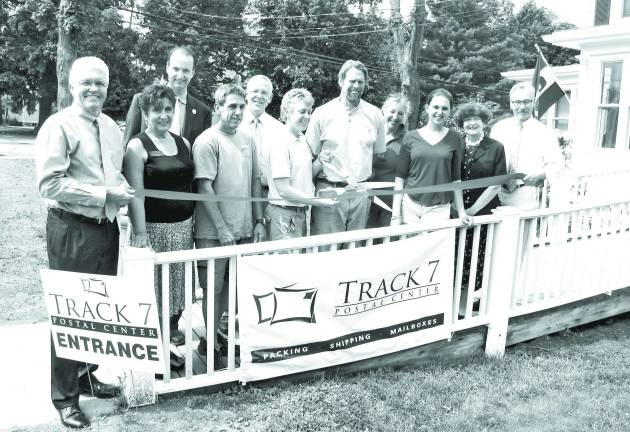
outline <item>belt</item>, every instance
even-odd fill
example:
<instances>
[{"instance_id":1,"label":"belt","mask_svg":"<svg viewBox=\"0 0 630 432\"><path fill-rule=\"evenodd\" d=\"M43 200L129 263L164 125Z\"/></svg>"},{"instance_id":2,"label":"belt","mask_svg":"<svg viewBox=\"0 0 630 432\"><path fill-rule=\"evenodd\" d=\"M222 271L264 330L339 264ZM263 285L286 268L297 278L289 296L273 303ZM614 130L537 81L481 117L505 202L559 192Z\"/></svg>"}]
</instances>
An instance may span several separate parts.
<instances>
[{"instance_id":1,"label":"belt","mask_svg":"<svg viewBox=\"0 0 630 432\"><path fill-rule=\"evenodd\" d=\"M347 182L334 182L322 177L321 177L317 179L327 184L337 188L344 188L349 185L348 184Z\"/></svg>"},{"instance_id":2,"label":"belt","mask_svg":"<svg viewBox=\"0 0 630 432\"><path fill-rule=\"evenodd\" d=\"M305 211L306 211L307 207L305 206L294 206L282 205L271 203L269 204L271 205L288 210L296 212Z\"/></svg>"},{"instance_id":3,"label":"belt","mask_svg":"<svg viewBox=\"0 0 630 432\"><path fill-rule=\"evenodd\" d=\"M88 223L100 225L104 225L108 223L113 223L106 218L92 218L78 214L67 211L59 208L49 208L48 211L54 214L60 218L68 220L73 220L84 223Z\"/></svg>"}]
</instances>

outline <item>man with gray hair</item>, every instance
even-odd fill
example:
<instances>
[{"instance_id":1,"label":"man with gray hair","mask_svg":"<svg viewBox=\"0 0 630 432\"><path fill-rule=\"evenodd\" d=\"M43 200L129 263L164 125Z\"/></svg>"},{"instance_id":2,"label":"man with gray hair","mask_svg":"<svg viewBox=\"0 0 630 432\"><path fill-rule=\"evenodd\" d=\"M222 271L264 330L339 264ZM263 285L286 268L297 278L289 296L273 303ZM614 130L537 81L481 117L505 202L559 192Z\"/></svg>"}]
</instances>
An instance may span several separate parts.
<instances>
[{"instance_id":1,"label":"man with gray hair","mask_svg":"<svg viewBox=\"0 0 630 432\"><path fill-rule=\"evenodd\" d=\"M116 275L117 271L119 233L116 216L120 208L131 200L134 192L121 174L124 147L122 134L114 121L101 112L106 97L109 80L109 69L101 59L94 57L83 57L75 60L69 74L69 88L73 97L72 105L49 117L40 130L36 139L36 168L39 193L47 202L46 242L50 269L108 275ZM74 429L89 426L89 421L79 407L79 393L87 393L99 397L114 397L121 391L118 387L102 383L92 373L96 366L58 357L51 339L51 399L60 416L63 425Z\"/></svg>"},{"instance_id":2,"label":"man with gray hair","mask_svg":"<svg viewBox=\"0 0 630 432\"><path fill-rule=\"evenodd\" d=\"M283 124L274 118L265 111L272 99L273 95L273 85L270 79L264 75L254 75L247 81L246 90L246 106L241 125L239 129L250 134L254 139L257 149L257 154L261 176L261 183L264 189L263 194L266 198L268 190L268 187L266 175L269 150L277 138L279 132L283 130Z\"/></svg>"},{"instance_id":3,"label":"man with gray hair","mask_svg":"<svg viewBox=\"0 0 630 432\"><path fill-rule=\"evenodd\" d=\"M545 179L557 170L561 161L561 155L553 132L547 127L532 116L534 104L535 90L530 84L522 82L514 85L510 91L510 105L514 116L498 121L491 130L491 137L504 145L509 174L519 172L527 175L521 180L514 180L502 186L499 192L499 197L503 205L508 205L524 210L536 209L540 206L539 193Z\"/></svg>"},{"instance_id":4,"label":"man with gray hair","mask_svg":"<svg viewBox=\"0 0 630 432\"><path fill-rule=\"evenodd\" d=\"M313 154L317 158L314 162L314 172L318 171L321 163L321 172L317 178L316 191L331 188L341 188L367 180L372 172L373 154L381 157L385 150L385 124L383 115L377 107L361 99L368 82L368 70L360 61L348 60L342 66L338 75L338 83L341 90L340 96L319 107L314 111L306 133L306 138ZM366 228L370 204L368 196L357 196L339 200L336 206L321 206L312 208L312 234L322 234Z\"/></svg>"}]
</instances>

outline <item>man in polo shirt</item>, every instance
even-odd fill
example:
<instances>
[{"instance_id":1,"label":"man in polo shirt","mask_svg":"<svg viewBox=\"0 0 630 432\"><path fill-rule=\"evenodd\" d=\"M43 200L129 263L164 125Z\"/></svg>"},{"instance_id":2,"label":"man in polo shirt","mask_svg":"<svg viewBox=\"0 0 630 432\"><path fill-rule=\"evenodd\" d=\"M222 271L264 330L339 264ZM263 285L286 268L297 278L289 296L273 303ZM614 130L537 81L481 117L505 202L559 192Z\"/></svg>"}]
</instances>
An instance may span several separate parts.
<instances>
[{"instance_id":1,"label":"man in polo shirt","mask_svg":"<svg viewBox=\"0 0 630 432\"><path fill-rule=\"evenodd\" d=\"M69 72L69 86L73 99L72 105L49 117L36 137L36 168L39 193L48 203L48 215L46 225L46 241L50 269L97 274L115 275L117 271L119 233L116 218L119 209L133 198L133 191L121 174L124 147L120 130L115 122L101 112L107 93L110 72L104 62L95 56L76 59ZM60 416L63 426L81 428L89 425L89 421L79 407L79 393L90 393L98 397L114 397L120 392L118 387L102 383L91 374L96 366L58 357L51 339L51 399Z\"/></svg>"},{"instance_id":2,"label":"man in polo shirt","mask_svg":"<svg viewBox=\"0 0 630 432\"><path fill-rule=\"evenodd\" d=\"M366 68L360 61L348 60L342 66L338 75L338 81L341 91L339 97L315 109L306 133L307 141L313 154L317 158L314 162L314 172L321 170L316 182L316 190L331 188L341 188L347 185L366 181L371 176L373 154L382 155L385 151L385 123L381 111L375 106L361 99L368 81L368 73ZM327 207L312 207L312 234L321 234L361 229L365 229L369 212L370 202L367 197L358 196L339 200L337 206Z\"/></svg>"},{"instance_id":3,"label":"man in polo shirt","mask_svg":"<svg viewBox=\"0 0 630 432\"><path fill-rule=\"evenodd\" d=\"M195 64L194 55L191 49L185 46L179 46L170 50L166 70L168 86L172 88L176 96L173 119L170 132L185 138L191 143L205 130L212 125L212 113L209 107L193 96L188 93L188 86L194 75L194 68ZM134 136L146 129L146 120L141 111L139 103L140 93L136 93L133 98L127 115L124 139L126 143Z\"/></svg>"},{"instance_id":4,"label":"man in polo shirt","mask_svg":"<svg viewBox=\"0 0 630 432\"><path fill-rule=\"evenodd\" d=\"M510 91L510 103L514 116L497 122L492 129L491 137L504 144L508 173L523 173L527 175L521 180L514 180L502 186L499 192L499 197L502 204L515 207L522 210L531 210L540 207L539 196L540 188L546 178L555 173L559 169L561 161L561 155L555 136L551 130L532 116L534 104L535 89L528 83L517 83Z\"/></svg>"},{"instance_id":5,"label":"man in polo shirt","mask_svg":"<svg viewBox=\"0 0 630 432\"><path fill-rule=\"evenodd\" d=\"M185 46L179 46L169 51L169 57L166 67L166 72L168 79L168 86L173 89L176 96L176 102L174 108L173 121L169 132L184 137L192 144L197 137L205 130L211 126L212 118L211 110L199 100L188 93L188 86L194 75L194 55L191 49ZM133 96L131 105L127 114L124 140L125 144L133 137L146 129L146 119L140 108L140 92ZM184 333L178 329L178 323L183 311L171 311L170 330L170 340L175 346L183 345L185 341Z\"/></svg>"}]
</instances>

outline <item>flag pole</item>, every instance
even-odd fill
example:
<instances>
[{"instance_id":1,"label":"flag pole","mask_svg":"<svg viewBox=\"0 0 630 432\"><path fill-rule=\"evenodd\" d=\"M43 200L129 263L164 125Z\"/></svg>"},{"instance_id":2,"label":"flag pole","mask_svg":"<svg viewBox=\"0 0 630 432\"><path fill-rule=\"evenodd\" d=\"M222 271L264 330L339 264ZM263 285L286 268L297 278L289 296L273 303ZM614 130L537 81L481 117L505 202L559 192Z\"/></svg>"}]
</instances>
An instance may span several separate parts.
<instances>
[{"instance_id":1,"label":"flag pole","mask_svg":"<svg viewBox=\"0 0 630 432\"><path fill-rule=\"evenodd\" d=\"M540 58L541 58L544 63L544 66L551 68L551 67L547 61L539 46L536 42L534 45ZM565 91L563 91L563 96L567 101L569 103L569 107L571 105L571 101L568 96L567 96ZM535 99L537 98L538 94L538 90L539 89L535 88ZM544 67L539 68L542 70L543 68Z\"/></svg>"}]
</instances>

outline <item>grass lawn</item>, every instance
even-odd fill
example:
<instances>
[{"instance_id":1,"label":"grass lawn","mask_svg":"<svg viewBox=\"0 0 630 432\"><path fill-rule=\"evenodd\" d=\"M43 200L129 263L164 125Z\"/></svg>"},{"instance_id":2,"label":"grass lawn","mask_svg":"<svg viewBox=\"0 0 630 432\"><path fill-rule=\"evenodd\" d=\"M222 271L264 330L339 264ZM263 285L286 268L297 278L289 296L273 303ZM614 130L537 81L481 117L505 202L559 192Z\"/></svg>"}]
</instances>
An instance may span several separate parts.
<instances>
[{"instance_id":1,"label":"grass lawn","mask_svg":"<svg viewBox=\"0 0 630 432\"><path fill-rule=\"evenodd\" d=\"M162 397L157 405L121 411L108 417L92 419L93 424L87 431L419 431L587 431L626 432L630 418L630 317L622 316L617 319L583 327L515 346L500 360L488 359L481 355L461 357L399 370L383 369L360 374L313 379L299 383L279 383L230 388L217 393L197 392ZM0 180L3 184L0 231L3 246L0 252L0 325L42 321L46 318L37 269L46 266L44 231L45 212L36 192L33 160L0 159ZM58 422L19 430L30 431L64 431Z\"/></svg>"},{"instance_id":2,"label":"grass lawn","mask_svg":"<svg viewBox=\"0 0 630 432\"><path fill-rule=\"evenodd\" d=\"M39 274L39 269L47 266L47 262L44 233L46 213L44 205L37 192L34 161L27 159L0 159L0 183L2 189L0 211L0 237L2 245L0 254L0 325L38 322L46 320L46 314Z\"/></svg>"}]
</instances>

